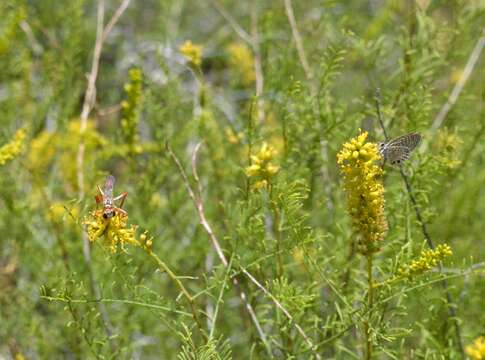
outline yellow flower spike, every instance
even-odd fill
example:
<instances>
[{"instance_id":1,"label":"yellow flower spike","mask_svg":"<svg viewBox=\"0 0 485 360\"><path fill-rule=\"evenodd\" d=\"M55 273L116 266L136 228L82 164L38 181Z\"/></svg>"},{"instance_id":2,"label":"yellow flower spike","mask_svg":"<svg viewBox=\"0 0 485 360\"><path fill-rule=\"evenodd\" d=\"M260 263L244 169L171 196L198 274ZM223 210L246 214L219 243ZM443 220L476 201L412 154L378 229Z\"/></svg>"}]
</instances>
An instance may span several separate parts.
<instances>
[{"instance_id":1,"label":"yellow flower spike","mask_svg":"<svg viewBox=\"0 0 485 360\"><path fill-rule=\"evenodd\" d=\"M189 63L197 67L201 66L202 60L202 46L193 44L192 41L188 40L182 44L179 48L180 53L189 61Z\"/></svg>"},{"instance_id":2,"label":"yellow flower spike","mask_svg":"<svg viewBox=\"0 0 485 360\"><path fill-rule=\"evenodd\" d=\"M21 152L27 132L25 128L20 128L14 135L11 141L4 145L0 149L0 166L4 165L8 162L13 159Z\"/></svg>"},{"instance_id":3,"label":"yellow flower spike","mask_svg":"<svg viewBox=\"0 0 485 360\"><path fill-rule=\"evenodd\" d=\"M345 144L342 149L337 155L337 162L344 177L344 188L347 194L347 205L348 211L352 219L353 226L359 236L359 251L366 255L378 251L380 246L379 244L383 239L388 229L384 211L384 190L383 186L378 180L383 170L378 166L373 163L381 158L376 144L366 142L368 132L363 132Z\"/></svg>"}]
</instances>

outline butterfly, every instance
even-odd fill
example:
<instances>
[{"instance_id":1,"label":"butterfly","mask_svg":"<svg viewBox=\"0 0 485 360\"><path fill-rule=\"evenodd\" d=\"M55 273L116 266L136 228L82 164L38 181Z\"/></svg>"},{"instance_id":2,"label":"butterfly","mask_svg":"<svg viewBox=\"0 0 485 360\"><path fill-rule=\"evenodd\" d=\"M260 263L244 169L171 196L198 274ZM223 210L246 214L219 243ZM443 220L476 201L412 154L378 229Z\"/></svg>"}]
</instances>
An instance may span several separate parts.
<instances>
[{"instance_id":1,"label":"butterfly","mask_svg":"<svg viewBox=\"0 0 485 360\"><path fill-rule=\"evenodd\" d=\"M398 137L387 142L379 142L379 151L384 160L389 160L392 165L401 165L405 160L409 159L411 153L417 146L421 140L421 134L414 132Z\"/></svg>"}]
</instances>

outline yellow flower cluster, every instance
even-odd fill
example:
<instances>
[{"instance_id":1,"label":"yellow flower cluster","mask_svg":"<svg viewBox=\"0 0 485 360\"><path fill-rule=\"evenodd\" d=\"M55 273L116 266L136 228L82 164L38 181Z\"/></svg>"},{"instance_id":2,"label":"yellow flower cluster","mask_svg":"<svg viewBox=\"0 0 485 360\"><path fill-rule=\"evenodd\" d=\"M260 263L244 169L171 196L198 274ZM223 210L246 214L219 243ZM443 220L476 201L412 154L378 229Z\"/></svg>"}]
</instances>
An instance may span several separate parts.
<instances>
[{"instance_id":1,"label":"yellow flower cluster","mask_svg":"<svg viewBox=\"0 0 485 360\"><path fill-rule=\"evenodd\" d=\"M360 236L359 241L359 250L363 255L368 255L379 250L379 244L383 239L388 230L386 218L384 212L384 189L382 184L378 180L382 173L382 169L373 162L380 159L377 144L366 141L368 135L367 131L362 133L343 145L343 149L337 154L337 161L344 178L344 187L347 194L347 201L348 211L352 219L354 227Z\"/></svg>"},{"instance_id":2,"label":"yellow flower cluster","mask_svg":"<svg viewBox=\"0 0 485 360\"><path fill-rule=\"evenodd\" d=\"M179 50L190 63L191 64L197 67L201 66L202 60L202 46L193 44L191 40L186 40L179 48Z\"/></svg>"},{"instance_id":3,"label":"yellow flower cluster","mask_svg":"<svg viewBox=\"0 0 485 360\"><path fill-rule=\"evenodd\" d=\"M117 213L114 217L107 219L104 218L102 209L97 211L91 212L89 217L84 220L89 240L93 242L100 240L104 240L103 244L109 248L114 254L120 246L123 251L125 244L150 248L152 244L152 239L147 239L147 233L142 233L138 239L136 233L137 227L134 225L127 226L128 216Z\"/></svg>"},{"instance_id":4,"label":"yellow flower cluster","mask_svg":"<svg viewBox=\"0 0 485 360\"><path fill-rule=\"evenodd\" d=\"M254 184L254 188L258 189L260 188L267 187L270 183L273 176L279 172L279 166L273 165L271 162L276 154L276 150L271 146L264 142L261 147L259 151L256 155L251 155L252 165L246 168L245 172L248 177L255 177L261 179L256 183Z\"/></svg>"},{"instance_id":5,"label":"yellow flower cluster","mask_svg":"<svg viewBox=\"0 0 485 360\"><path fill-rule=\"evenodd\" d=\"M466 346L465 350L467 354L468 355L474 360L485 360L485 338L484 336L480 336L471 344L467 346Z\"/></svg>"},{"instance_id":6,"label":"yellow flower cluster","mask_svg":"<svg viewBox=\"0 0 485 360\"><path fill-rule=\"evenodd\" d=\"M447 257L452 255L452 251L448 244L440 244L433 250L428 250L422 251L421 256L417 260L413 260L410 264L404 266L399 269L397 275L398 278L406 278L410 279L415 276L423 273L437 266L440 261Z\"/></svg>"},{"instance_id":7,"label":"yellow flower cluster","mask_svg":"<svg viewBox=\"0 0 485 360\"><path fill-rule=\"evenodd\" d=\"M25 137L26 137L26 128L21 128L16 132L11 141L4 145L0 149L0 166L4 165L8 162L13 159L21 152Z\"/></svg>"},{"instance_id":8,"label":"yellow flower cluster","mask_svg":"<svg viewBox=\"0 0 485 360\"><path fill-rule=\"evenodd\" d=\"M125 141L129 147L131 153L139 154L143 151L139 143L138 126L139 120L138 116L139 116L138 110L140 106L142 98L142 73L140 69L134 68L129 71L129 82L124 87L126 95L126 100L122 101L121 105L122 111L121 130Z\"/></svg>"},{"instance_id":9,"label":"yellow flower cluster","mask_svg":"<svg viewBox=\"0 0 485 360\"><path fill-rule=\"evenodd\" d=\"M238 43L233 43L228 45L226 49L229 56L229 64L239 76L243 85L248 86L252 85L255 80L254 59L250 48L244 44Z\"/></svg>"}]
</instances>

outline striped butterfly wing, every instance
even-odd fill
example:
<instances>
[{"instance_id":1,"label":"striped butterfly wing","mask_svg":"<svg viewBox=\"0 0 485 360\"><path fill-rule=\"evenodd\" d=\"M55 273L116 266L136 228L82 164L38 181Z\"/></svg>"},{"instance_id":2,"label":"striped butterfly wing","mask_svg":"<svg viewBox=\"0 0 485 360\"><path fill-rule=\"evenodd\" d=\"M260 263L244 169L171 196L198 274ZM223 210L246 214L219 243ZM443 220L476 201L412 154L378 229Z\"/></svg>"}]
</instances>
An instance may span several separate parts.
<instances>
[{"instance_id":1,"label":"striped butterfly wing","mask_svg":"<svg viewBox=\"0 0 485 360\"><path fill-rule=\"evenodd\" d=\"M419 133L413 132L393 139L387 143L387 147L398 146L402 146L408 148L410 152L415 149L420 142L421 140L421 136Z\"/></svg>"}]
</instances>

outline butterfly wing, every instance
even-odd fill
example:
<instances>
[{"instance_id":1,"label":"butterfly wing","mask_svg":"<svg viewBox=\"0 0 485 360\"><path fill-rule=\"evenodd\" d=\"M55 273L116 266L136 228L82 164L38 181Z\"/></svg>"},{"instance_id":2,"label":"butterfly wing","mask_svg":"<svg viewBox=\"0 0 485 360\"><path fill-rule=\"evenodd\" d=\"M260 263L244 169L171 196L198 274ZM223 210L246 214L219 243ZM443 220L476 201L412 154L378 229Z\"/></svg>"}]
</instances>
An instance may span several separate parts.
<instances>
[{"instance_id":1,"label":"butterfly wing","mask_svg":"<svg viewBox=\"0 0 485 360\"><path fill-rule=\"evenodd\" d=\"M415 149L420 142L421 140L421 136L418 132L413 132L396 138L390 141L388 144L389 147L396 146L401 146L406 147L411 151Z\"/></svg>"},{"instance_id":2,"label":"butterfly wing","mask_svg":"<svg viewBox=\"0 0 485 360\"><path fill-rule=\"evenodd\" d=\"M389 161L392 165L400 165L410 157L411 150L406 146L394 145L388 145L385 149L384 154L384 158Z\"/></svg>"}]
</instances>

